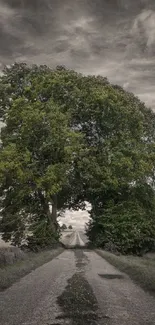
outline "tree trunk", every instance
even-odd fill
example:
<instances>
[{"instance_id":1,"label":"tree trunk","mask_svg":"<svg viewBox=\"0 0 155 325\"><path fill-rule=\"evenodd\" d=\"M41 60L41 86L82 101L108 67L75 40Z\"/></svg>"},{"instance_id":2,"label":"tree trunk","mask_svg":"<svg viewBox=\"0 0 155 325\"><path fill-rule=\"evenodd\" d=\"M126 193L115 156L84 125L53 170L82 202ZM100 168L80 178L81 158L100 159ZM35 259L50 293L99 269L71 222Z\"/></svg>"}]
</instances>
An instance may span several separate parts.
<instances>
[{"instance_id":1,"label":"tree trunk","mask_svg":"<svg viewBox=\"0 0 155 325\"><path fill-rule=\"evenodd\" d=\"M54 232L56 232L58 227L57 226L57 195L53 195L51 198L52 202L51 201L52 205L52 212L50 212L49 204L46 199L42 192L40 191L38 191L39 196L41 201L41 203L43 207L43 209L47 217L49 225L51 226Z\"/></svg>"},{"instance_id":2,"label":"tree trunk","mask_svg":"<svg viewBox=\"0 0 155 325\"><path fill-rule=\"evenodd\" d=\"M41 192L43 191L38 190L38 192L41 203L43 210L43 211L47 217L48 219L49 224L51 225L52 223L52 215L49 208L49 205L43 193Z\"/></svg>"},{"instance_id":3,"label":"tree trunk","mask_svg":"<svg viewBox=\"0 0 155 325\"><path fill-rule=\"evenodd\" d=\"M52 217L53 221L56 221L57 217L57 196L56 195L52 197Z\"/></svg>"},{"instance_id":4,"label":"tree trunk","mask_svg":"<svg viewBox=\"0 0 155 325\"><path fill-rule=\"evenodd\" d=\"M47 204L46 202L45 209L48 220L48 223L51 228L55 234L56 231L57 233L57 206L54 202L54 204L52 204L52 213L50 210L48 202Z\"/></svg>"},{"instance_id":5,"label":"tree trunk","mask_svg":"<svg viewBox=\"0 0 155 325\"><path fill-rule=\"evenodd\" d=\"M52 211L51 215L52 221L55 226L56 230L57 228L57 196L55 195L53 196L52 197Z\"/></svg>"}]
</instances>

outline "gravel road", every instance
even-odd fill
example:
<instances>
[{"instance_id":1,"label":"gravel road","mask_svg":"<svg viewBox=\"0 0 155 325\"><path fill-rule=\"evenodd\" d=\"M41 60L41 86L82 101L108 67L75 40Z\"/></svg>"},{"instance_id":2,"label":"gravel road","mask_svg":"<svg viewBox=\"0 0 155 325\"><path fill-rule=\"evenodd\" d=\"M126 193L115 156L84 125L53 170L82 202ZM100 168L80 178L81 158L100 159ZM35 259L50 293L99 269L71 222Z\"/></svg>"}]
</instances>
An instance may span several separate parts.
<instances>
[{"instance_id":1,"label":"gravel road","mask_svg":"<svg viewBox=\"0 0 155 325\"><path fill-rule=\"evenodd\" d=\"M62 243L68 247L72 248L76 245L83 247L85 246L88 240L88 239L84 233L85 232L79 231L73 231L68 234L69 233L63 233L63 235L61 239ZM68 237L69 236L71 237Z\"/></svg>"},{"instance_id":2,"label":"gravel road","mask_svg":"<svg viewBox=\"0 0 155 325\"><path fill-rule=\"evenodd\" d=\"M70 249L66 250L50 262L30 273L5 291L0 293L0 325L58 325L62 324L79 325L155 325L155 299L145 292L131 281L128 276L120 272L93 251L92 252L84 248L80 249ZM80 233L74 233L77 240L82 243Z\"/></svg>"}]
</instances>

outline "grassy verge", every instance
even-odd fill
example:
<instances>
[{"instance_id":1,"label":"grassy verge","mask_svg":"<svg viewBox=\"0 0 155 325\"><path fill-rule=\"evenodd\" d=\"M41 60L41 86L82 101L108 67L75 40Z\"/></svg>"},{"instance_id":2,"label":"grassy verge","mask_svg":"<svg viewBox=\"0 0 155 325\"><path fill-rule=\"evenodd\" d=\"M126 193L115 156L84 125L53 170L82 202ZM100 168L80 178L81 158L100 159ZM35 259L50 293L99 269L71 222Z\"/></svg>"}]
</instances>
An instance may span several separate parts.
<instances>
[{"instance_id":1,"label":"grassy verge","mask_svg":"<svg viewBox=\"0 0 155 325\"><path fill-rule=\"evenodd\" d=\"M29 273L33 270L39 267L48 262L58 255L62 252L63 252L63 248L58 248L53 250L38 252L40 253L29 253L25 254L25 256L23 260L19 260L14 263L15 264L6 265L0 268L0 291L3 291L21 278Z\"/></svg>"},{"instance_id":2,"label":"grassy verge","mask_svg":"<svg viewBox=\"0 0 155 325\"><path fill-rule=\"evenodd\" d=\"M5 247L0 247L0 268L4 267L8 265L11 265L19 261L23 260L28 256L22 250L17 247L9 246L3 246Z\"/></svg>"},{"instance_id":3,"label":"grassy verge","mask_svg":"<svg viewBox=\"0 0 155 325\"><path fill-rule=\"evenodd\" d=\"M96 251L100 256L104 258L111 264L117 268L121 271L124 272L129 275L131 279L139 285L145 290L149 292L153 295L155 296L155 257L151 259L151 258L144 257L128 256L117 256L111 253L101 250L96 250Z\"/></svg>"}]
</instances>

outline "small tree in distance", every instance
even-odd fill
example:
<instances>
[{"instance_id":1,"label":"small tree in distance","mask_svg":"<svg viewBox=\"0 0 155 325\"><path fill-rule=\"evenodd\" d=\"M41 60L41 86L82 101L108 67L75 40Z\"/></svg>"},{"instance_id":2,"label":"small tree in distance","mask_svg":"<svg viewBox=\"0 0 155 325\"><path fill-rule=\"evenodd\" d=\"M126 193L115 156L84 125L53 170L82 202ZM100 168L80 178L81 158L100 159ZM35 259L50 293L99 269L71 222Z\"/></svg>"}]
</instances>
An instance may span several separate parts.
<instances>
[{"instance_id":1,"label":"small tree in distance","mask_svg":"<svg viewBox=\"0 0 155 325\"><path fill-rule=\"evenodd\" d=\"M67 227L64 223L61 228L62 230L66 230L67 228Z\"/></svg>"},{"instance_id":2,"label":"small tree in distance","mask_svg":"<svg viewBox=\"0 0 155 325\"><path fill-rule=\"evenodd\" d=\"M72 230L73 229L72 225L69 225L68 229Z\"/></svg>"}]
</instances>

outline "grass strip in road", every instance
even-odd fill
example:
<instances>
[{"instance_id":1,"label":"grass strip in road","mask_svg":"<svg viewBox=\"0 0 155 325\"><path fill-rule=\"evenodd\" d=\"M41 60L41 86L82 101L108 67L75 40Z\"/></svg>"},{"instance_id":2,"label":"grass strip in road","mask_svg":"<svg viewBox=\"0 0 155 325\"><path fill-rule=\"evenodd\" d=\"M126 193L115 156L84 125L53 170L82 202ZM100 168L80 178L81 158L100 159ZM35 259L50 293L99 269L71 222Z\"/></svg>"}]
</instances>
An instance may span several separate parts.
<instances>
[{"instance_id":1,"label":"grass strip in road","mask_svg":"<svg viewBox=\"0 0 155 325\"><path fill-rule=\"evenodd\" d=\"M132 280L137 284L141 286L142 288L150 293L154 296L155 296L155 258L150 259L150 258L145 257L129 256L115 255L109 252L101 250L96 250L97 253L107 261L121 271L129 275Z\"/></svg>"},{"instance_id":2,"label":"grass strip in road","mask_svg":"<svg viewBox=\"0 0 155 325\"><path fill-rule=\"evenodd\" d=\"M74 325L80 325L84 324L85 325L98 324L98 303L91 287L88 282L83 276L83 275L79 273L75 273L72 278L68 280L68 283L65 289L61 295L57 298L57 302L60 307L62 310L62 314L60 314L57 318L57 320L64 321L65 319L70 323ZM56 323L54 324L58 324L60 323ZM63 324L66 322L62 323Z\"/></svg>"},{"instance_id":3,"label":"grass strip in road","mask_svg":"<svg viewBox=\"0 0 155 325\"><path fill-rule=\"evenodd\" d=\"M11 265L8 265L2 268L0 268L0 291L2 291L6 289L11 286L14 282L18 281L21 278L37 268L50 261L61 253L62 253L64 249L62 248L56 248L58 249L54 249L37 253L29 253L25 254L27 255L25 259L17 262Z\"/></svg>"}]
</instances>

